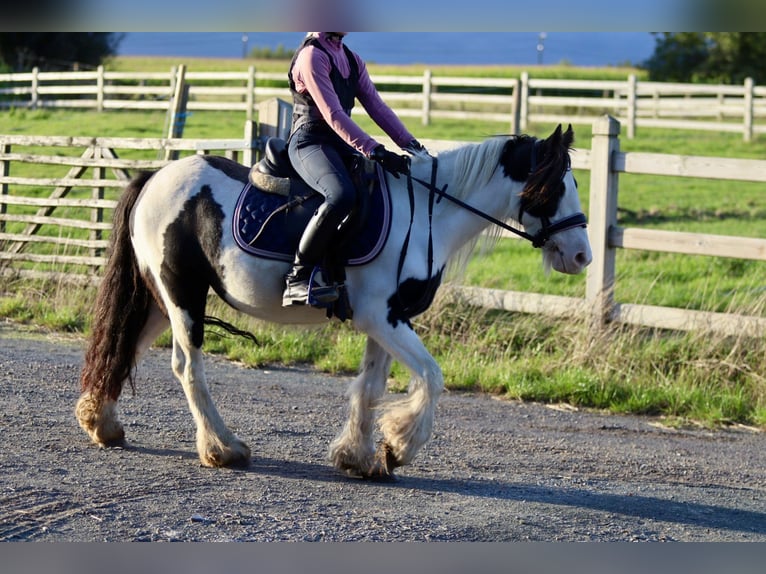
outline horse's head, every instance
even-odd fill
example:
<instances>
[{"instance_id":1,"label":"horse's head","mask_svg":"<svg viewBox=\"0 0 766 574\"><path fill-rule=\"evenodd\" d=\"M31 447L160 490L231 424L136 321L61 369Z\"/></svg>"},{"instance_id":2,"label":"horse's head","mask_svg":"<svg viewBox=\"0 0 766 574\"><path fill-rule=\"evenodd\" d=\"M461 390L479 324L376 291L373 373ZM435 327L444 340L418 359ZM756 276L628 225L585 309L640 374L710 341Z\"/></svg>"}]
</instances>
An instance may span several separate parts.
<instances>
[{"instance_id":1,"label":"horse's head","mask_svg":"<svg viewBox=\"0 0 766 574\"><path fill-rule=\"evenodd\" d=\"M545 266L563 273L578 274L592 261L592 254L585 226L586 219L581 210L576 181L571 171L569 151L574 139L571 124L564 133L560 124L545 141L523 136L516 141L511 153L504 154L503 163L505 175L525 183L519 198L518 213L514 215L530 236L534 246L542 248Z\"/></svg>"}]
</instances>

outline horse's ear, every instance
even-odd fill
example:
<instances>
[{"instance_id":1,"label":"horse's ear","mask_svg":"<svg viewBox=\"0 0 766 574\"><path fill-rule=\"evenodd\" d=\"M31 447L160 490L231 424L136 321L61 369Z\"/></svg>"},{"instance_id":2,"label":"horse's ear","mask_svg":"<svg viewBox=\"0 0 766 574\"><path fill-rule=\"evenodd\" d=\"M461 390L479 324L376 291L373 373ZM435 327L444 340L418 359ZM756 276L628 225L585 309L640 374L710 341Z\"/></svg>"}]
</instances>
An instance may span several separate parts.
<instances>
[{"instance_id":1,"label":"horse's ear","mask_svg":"<svg viewBox=\"0 0 766 574\"><path fill-rule=\"evenodd\" d=\"M548 149L554 149L560 145L562 136L562 126L563 125L559 124L554 131L545 141L545 147Z\"/></svg>"},{"instance_id":2,"label":"horse's ear","mask_svg":"<svg viewBox=\"0 0 766 574\"><path fill-rule=\"evenodd\" d=\"M570 148L574 140L574 132L571 123L570 123L567 130L563 135L563 142L565 147Z\"/></svg>"}]
</instances>

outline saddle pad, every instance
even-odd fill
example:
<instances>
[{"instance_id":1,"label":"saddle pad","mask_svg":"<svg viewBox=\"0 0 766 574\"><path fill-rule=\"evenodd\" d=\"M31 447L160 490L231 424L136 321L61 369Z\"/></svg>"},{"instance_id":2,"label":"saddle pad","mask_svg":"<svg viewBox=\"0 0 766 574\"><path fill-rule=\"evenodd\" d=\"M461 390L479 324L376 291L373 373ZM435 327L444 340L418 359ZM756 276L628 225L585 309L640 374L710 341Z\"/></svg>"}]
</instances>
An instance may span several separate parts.
<instances>
[{"instance_id":1,"label":"saddle pad","mask_svg":"<svg viewBox=\"0 0 766 574\"><path fill-rule=\"evenodd\" d=\"M292 262L301 236L310 218L323 199L318 193L300 205L272 214L286 205L290 198L265 192L248 181L240 194L232 221L234 239L241 249L250 254L264 258ZM343 237L339 245L339 253L334 254L336 259L343 261L348 266L355 266L369 263L379 254L387 239L391 224L391 202L389 190L382 175L382 170L378 169L377 183L370 197L369 217L359 233L351 237Z\"/></svg>"}]
</instances>

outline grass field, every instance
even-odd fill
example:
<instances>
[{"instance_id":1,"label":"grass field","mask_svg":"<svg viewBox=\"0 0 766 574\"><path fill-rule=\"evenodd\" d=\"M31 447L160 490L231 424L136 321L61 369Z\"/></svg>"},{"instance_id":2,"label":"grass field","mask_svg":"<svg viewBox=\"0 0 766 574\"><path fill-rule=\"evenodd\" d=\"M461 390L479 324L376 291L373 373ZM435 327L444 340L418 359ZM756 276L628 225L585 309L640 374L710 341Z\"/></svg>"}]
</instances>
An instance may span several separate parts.
<instances>
[{"instance_id":1,"label":"grass field","mask_svg":"<svg viewBox=\"0 0 766 574\"><path fill-rule=\"evenodd\" d=\"M615 326L600 334L590 333L585 323L471 309L452 301L444 300L417 321L416 326L443 367L449 388L488 391L526 400L566 402L579 406L664 416L673 421L696 421L708 425L736 423L766 427L766 349L763 341ZM617 301L719 311L733 311L766 316L766 266L764 262L620 250L617 260ZM625 226L759 237L766 237L766 190L763 185L685 178L621 175L619 221ZM211 311L254 332L262 343L259 347L211 333L205 349L218 352L255 366L280 362L308 362L331 372L351 373L357 368L364 341L347 326L332 324L309 332L269 327L232 314L217 302ZM165 113L41 111L0 111L0 134L163 137ZM461 282L495 288L579 296L584 295L584 276L544 275L538 253L519 241L503 240L491 253L473 258ZM70 286L6 282L0 290L0 316L63 330L88 332L90 291L75 295ZM735 134L641 129L634 140L621 139L622 150L746 158L766 158L766 138L746 144ZM508 127L500 124L436 120L427 128L410 119L409 129L422 139L480 140ZM199 112L187 118L186 137L241 138L244 114ZM168 69L172 62L131 58L111 62L112 69ZM605 73L627 75L625 70L546 69L549 73L578 77L606 78ZM462 75L513 74L518 70L473 68L454 71ZM589 173L576 171L585 210L588 204ZM590 129L579 127L576 147L590 147ZM392 387L403 389L407 375L396 365ZM554 126L540 125L529 128L534 135L545 136ZM358 122L372 133L380 132L363 117ZM260 69L284 65L267 61L257 64ZM405 73L401 67L377 73ZM213 69L195 62L189 68ZM242 61L222 61L240 67ZM218 60L215 69L228 69ZM423 73L415 66L407 72Z\"/></svg>"}]
</instances>

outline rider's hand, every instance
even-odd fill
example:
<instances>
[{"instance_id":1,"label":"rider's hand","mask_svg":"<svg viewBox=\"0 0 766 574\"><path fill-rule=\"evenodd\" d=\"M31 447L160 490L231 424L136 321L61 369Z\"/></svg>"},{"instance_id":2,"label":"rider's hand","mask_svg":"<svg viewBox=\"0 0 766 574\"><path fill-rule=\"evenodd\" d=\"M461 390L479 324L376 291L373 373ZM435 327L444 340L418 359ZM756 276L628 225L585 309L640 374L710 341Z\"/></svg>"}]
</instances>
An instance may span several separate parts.
<instances>
[{"instance_id":1,"label":"rider's hand","mask_svg":"<svg viewBox=\"0 0 766 574\"><path fill-rule=\"evenodd\" d=\"M404 151L413 155L419 155L421 154L430 155L428 151L417 139L414 139L401 149Z\"/></svg>"},{"instance_id":2,"label":"rider's hand","mask_svg":"<svg viewBox=\"0 0 766 574\"><path fill-rule=\"evenodd\" d=\"M408 174L410 170L410 161L409 157L403 155L399 155L389 151L381 144L374 148L370 156L371 159L381 164L382 167L393 175L398 178L400 174Z\"/></svg>"}]
</instances>

